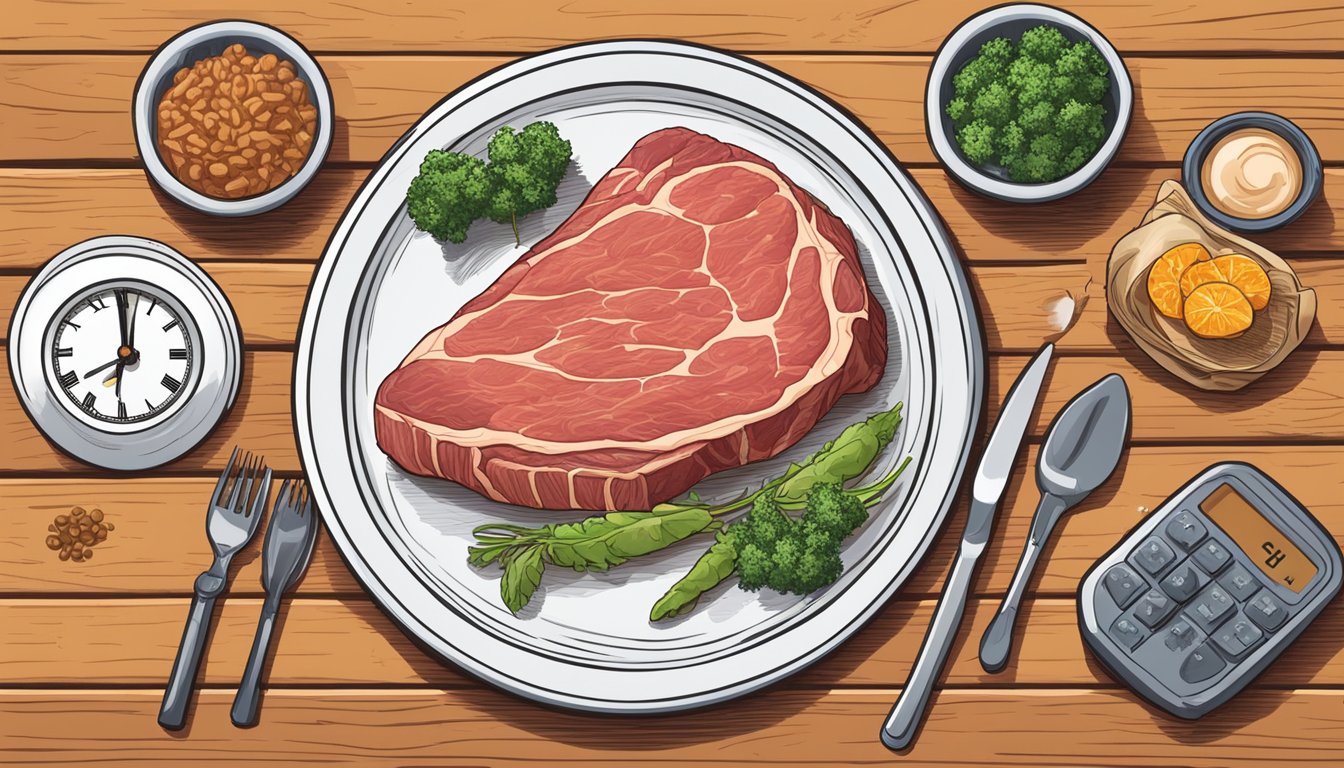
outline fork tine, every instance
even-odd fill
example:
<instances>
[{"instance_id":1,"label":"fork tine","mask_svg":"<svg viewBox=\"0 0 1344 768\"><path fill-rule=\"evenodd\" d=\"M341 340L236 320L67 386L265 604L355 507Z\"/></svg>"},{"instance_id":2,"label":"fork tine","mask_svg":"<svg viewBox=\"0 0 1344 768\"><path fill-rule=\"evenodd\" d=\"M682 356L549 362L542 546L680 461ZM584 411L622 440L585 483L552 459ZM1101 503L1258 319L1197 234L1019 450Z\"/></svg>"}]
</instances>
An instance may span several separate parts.
<instances>
[{"instance_id":1,"label":"fork tine","mask_svg":"<svg viewBox=\"0 0 1344 768\"><path fill-rule=\"evenodd\" d=\"M234 464L239 454L239 447L235 446L232 452L228 462L221 473L210 502L211 506L218 506L221 498L230 478Z\"/></svg>"},{"instance_id":2,"label":"fork tine","mask_svg":"<svg viewBox=\"0 0 1344 768\"><path fill-rule=\"evenodd\" d=\"M269 491L272 480L272 470L266 466L261 478L258 492L252 501L248 516L250 527L254 530L258 527L269 499Z\"/></svg>"},{"instance_id":3,"label":"fork tine","mask_svg":"<svg viewBox=\"0 0 1344 768\"><path fill-rule=\"evenodd\" d=\"M253 456L244 473L245 483L239 504L233 508L236 513L247 514L251 508L253 487L257 477L259 469L264 465L264 458L259 456Z\"/></svg>"},{"instance_id":4,"label":"fork tine","mask_svg":"<svg viewBox=\"0 0 1344 768\"><path fill-rule=\"evenodd\" d=\"M276 502L275 509L279 509L282 505L286 503L292 482L291 478L283 480L276 497Z\"/></svg>"},{"instance_id":5,"label":"fork tine","mask_svg":"<svg viewBox=\"0 0 1344 768\"><path fill-rule=\"evenodd\" d=\"M232 485L229 501L227 503L228 509L235 511L239 510L238 502L243 483L243 479L248 473L252 458L252 453L249 451L244 454L238 474Z\"/></svg>"}]
</instances>

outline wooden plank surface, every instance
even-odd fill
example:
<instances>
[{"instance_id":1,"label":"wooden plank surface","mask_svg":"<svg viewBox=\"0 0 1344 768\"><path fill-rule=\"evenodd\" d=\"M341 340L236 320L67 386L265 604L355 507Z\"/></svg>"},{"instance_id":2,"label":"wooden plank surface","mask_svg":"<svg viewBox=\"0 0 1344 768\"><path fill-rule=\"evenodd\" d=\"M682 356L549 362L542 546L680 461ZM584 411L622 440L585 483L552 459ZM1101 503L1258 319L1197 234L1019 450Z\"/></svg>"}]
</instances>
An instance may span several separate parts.
<instances>
[{"instance_id":1,"label":"wooden plank surface","mask_svg":"<svg viewBox=\"0 0 1344 768\"><path fill-rule=\"evenodd\" d=\"M899 691L888 689L819 691L773 690L753 695L751 704L669 716L625 720L548 710L487 689L463 691L273 690L263 696L260 725L242 732L228 723L233 691L211 690L199 693L188 731L167 735L154 723L161 691L15 690L0 692L0 739L23 764L139 766L166 758L195 765L266 763L377 766L471 766L543 762L547 765L643 765L788 766L884 765L945 766L1129 766L1144 764L1223 768L1230 766L1336 765L1344 742L1344 725L1330 716L1344 692L1338 689L1278 691L1238 699L1210 717L1194 722L1168 720L1123 692L1076 689L941 691L932 700L931 713L912 752L895 757L877 740L877 729Z\"/></svg>"},{"instance_id":2,"label":"wooden plank surface","mask_svg":"<svg viewBox=\"0 0 1344 768\"><path fill-rule=\"evenodd\" d=\"M58 252L79 241L109 233L133 234L159 240L200 262L318 261L330 234L367 171L362 169L330 168L320 172L313 184L280 210L250 218L241 238L236 222L191 212L151 189L141 171L130 169L0 169L0 269L22 274L33 271ZM1116 241L1141 220L1162 180L1180 177L1175 169L1111 168L1095 184L1071 199L1035 206L1005 206L971 195L939 170L919 168L910 172L942 215L964 259L973 264L1009 264L1013 269L1044 262L1088 262L1100 266ZM1295 225L1257 238L1260 243L1289 257L1344 256L1344 228L1336 228L1331 210L1344 209L1344 169L1327 169L1323 198Z\"/></svg>"},{"instance_id":3,"label":"wooden plank surface","mask_svg":"<svg viewBox=\"0 0 1344 768\"><path fill-rule=\"evenodd\" d=\"M1333 58L1280 58L1255 60L1208 58L1174 60L1131 57L1126 62L1136 86L1134 117L1116 162L1178 163L1192 138L1215 117L1250 108L1281 113L1307 130L1325 161L1344 161L1344 109L1338 100L1337 85L1344 77L1344 60ZM144 65L144 57L70 54L59 58L17 54L0 57L0 103L6 104L7 119L0 124L0 162L105 160L131 164L136 155L128 108L135 81ZM331 83L337 115L329 161L375 162L420 115L461 84L511 59L506 57L414 56L371 57L331 55L320 60ZM923 96L929 57L764 55L759 60L807 83L852 111L905 163L930 163L936 161L925 135ZM1232 79L1236 88L1212 88L1207 84Z\"/></svg>"},{"instance_id":4,"label":"wooden plank surface","mask_svg":"<svg viewBox=\"0 0 1344 768\"><path fill-rule=\"evenodd\" d=\"M0 599L0 689L49 684L112 688L163 685L173 664L188 609L188 599ZM298 599L285 602L266 681L269 687L303 686L472 688L475 682L451 664L441 663L414 645L393 622L366 599ZM1038 599L1024 602L1010 663L1000 674L985 673L978 660L978 644L998 605L998 599L972 600L941 683L944 687L1007 686L1054 686L1120 687L1084 649L1074 600ZM895 602L837 651L786 683L787 688L898 687L907 679L936 604L933 600ZM1344 652L1337 640L1344 631L1344 614L1327 611L1253 686L1258 690L1289 690L1306 686L1344 686ZM249 654L261 605L261 600L232 598L220 601L200 684L209 687L236 687Z\"/></svg>"},{"instance_id":5,"label":"wooden plank surface","mask_svg":"<svg viewBox=\"0 0 1344 768\"><path fill-rule=\"evenodd\" d=\"M235 0L224 10L166 1L136 3L108 1L81 4L78 14L58 0L21 0L10 5L0 41L7 50L74 50L151 51L183 28L219 17L252 19L279 26L316 51L533 51L584 41L629 37L672 37L739 50L768 50L933 52L956 24L986 6L970 0L917 0L895 4L871 0L834 0L824 3L789 0L763 5L752 0L684 0L672 6L628 0L621 2L590 0L550 4L530 3L525 12L487 0L406 0L362 13L359 7L306 0L278 4L261 0ZM1184 57L1192 50L1256 52L1337 52L1344 25L1335 7L1319 0L1286 0L1271 7L1251 1L1171 5L1157 0L1086 0L1066 5L1098 28L1122 51L1160 51Z\"/></svg>"},{"instance_id":6,"label":"wooden plank surface","mask_svg":"<svg viewBox=\"0 0 1344 768\"><path fill-rule=\"evenodd\" d=\"M0 479L0 597L33 596L164 595L187 596L196 575L210 564L210 554L204 533L204 505L214 486L214 477L182 478L97 478ZM1231 444L1219 446L1147 446L1130 449L1115 475L1082 506L1061 521L1029 587L1029 594L1072 596L1085 570L1145 517L1182 483L1211 464L1232 459L1250 461L1273 475L1344 542L1344 502L1333 483L1320 482L1339 462L1337 446L1260 446ZM1037 448L1031 445L1017 464L974 589L979 595L997 595L1005 592L1040 495L1032 479ZM84 563L62 562L44 545L47 524L75 505L102 509L118 528L96 550L96 558ZM299 590L306 597L354 596L363 593L324 533ZM899 595L899 600L935 597L957 544L967 505L963 497L927 560ZM232 596L260 596L260 541L254 541L235 558L229 590ZM560 518L538 515L538 520Z\"/></svg>"}]
</instances>

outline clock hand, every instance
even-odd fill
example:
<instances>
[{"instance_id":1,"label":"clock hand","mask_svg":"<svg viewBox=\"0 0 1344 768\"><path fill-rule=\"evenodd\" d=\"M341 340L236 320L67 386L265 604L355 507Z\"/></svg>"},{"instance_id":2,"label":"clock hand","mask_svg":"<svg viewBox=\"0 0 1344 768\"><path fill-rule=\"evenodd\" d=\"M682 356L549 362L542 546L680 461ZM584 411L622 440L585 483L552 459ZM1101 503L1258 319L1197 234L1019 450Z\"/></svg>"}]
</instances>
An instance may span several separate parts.
<instances>
[{"instance_id":1,"label":"clock hand","mask_svg":"<svg viewBox=\"0 0 1344 768\"><path fill-rule=\"evenodd\" d=\"M114 294L116 300L120 332L120 342L122 346L129 347L128 332L127 304L126 293L125 289L115 289Z\"/></svg>"},{"instance_id":2,"label":"clock hand","mask_svg":"<svg viewBox=\"0 0 1344 768\"><path fill-rule=\"evenodd\" d=\"M121 364L124 362L119 358L104 364L84 374L83 378L87 379L112 366Z\"/></svg>"},{"instance_id":3,"label":"clock hand","mask_svg":"<svg viewBox=\"0 0 1344 768\"><path fill-rule=\"evenodd\" d=\"M117 368L115 373L116 377L115 391L115 395L120 402L121 399L121 389L125 371L125 362L122 360L118 360Z\"/></svg>"},{"instance_id":4,"label":"clock hand","mask_svg":"<svg viewBox=\"0 0 1344 768\"><path fill-rule=\"evenodd\" d=\"M136 312L138 308L139 294L136 294L136 298L134 302L129 301L129 291L127 291L127 303L129 319L129 327L126 336L125 345L133 351L135 348L134 344L136 320Z\"/></svg>"}]
</instances>

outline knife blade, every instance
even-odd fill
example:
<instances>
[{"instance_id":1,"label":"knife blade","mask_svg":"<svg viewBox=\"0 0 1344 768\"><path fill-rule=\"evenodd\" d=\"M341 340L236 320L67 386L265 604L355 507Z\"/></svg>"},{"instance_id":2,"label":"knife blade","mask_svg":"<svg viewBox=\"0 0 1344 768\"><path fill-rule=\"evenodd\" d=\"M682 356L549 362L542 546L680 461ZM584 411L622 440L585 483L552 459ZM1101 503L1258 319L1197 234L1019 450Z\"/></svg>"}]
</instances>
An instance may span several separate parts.
<instances>
[{"instance_id":1,"label":"knife blade","mask_svg":"<svg viewBox=\"0 0 1344 768\"><path fill-rule=\"evenodd\" d=\"M977 469L972 488L972 503L955 561L910 677L881 729L881 739L890 750L901 750L911 745L926 708L935 682L940 675L962 620L975 569L992 529L996 510L1021 445L1053 354L1053 344L1046 344L1023 370L1009 392Z\"/></svg>"}]
</instances>

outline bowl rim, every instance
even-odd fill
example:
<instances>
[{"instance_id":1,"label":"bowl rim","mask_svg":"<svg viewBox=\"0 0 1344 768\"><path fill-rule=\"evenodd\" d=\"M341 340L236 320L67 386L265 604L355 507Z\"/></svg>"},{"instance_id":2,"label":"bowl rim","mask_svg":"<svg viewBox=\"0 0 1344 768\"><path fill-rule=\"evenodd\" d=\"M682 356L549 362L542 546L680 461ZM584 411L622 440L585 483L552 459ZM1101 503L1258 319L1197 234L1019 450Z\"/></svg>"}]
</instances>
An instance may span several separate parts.
<instances>
[{"instance_id":1,"label":"bowl rim","mask_svg":"<svg viewBox=\"0 0 1344 768\"><path fill-rule=\"evenodd\" d=\"M1078 16L1053 6L1031 3L1009 3L988 8L964 20L943 40L934 56L926 81L925 96L925 133L939 162L950 175L970 190L998 200L1017 203L1037 203L1057 200L1080 191L1094 181L1114 158L1128 131L1132 116L1134 99L1132 80L1124 60L1106 36ZM1102 145L1088 162L1068 176L1048 183L1026 183L1006 181L987 174L961 157L945 130L939 92L944 81L951 77L951 59L968 45L970 37L1005 23L1020 20L1035 20L1067 28L1087 38L1107 62L1117 99L1116 122Z\"/></svg>"},{"instance_id":2,"label":"bowl rim","mask_svg":"<svg viewBox=\"0 0 1344 768\"><path fill-rule=\"evenodd\" d=\"M241 19L217 19L186 28L171 37L155 50L138 76L133 89L132 124L136 146L150 182L176 201L197 211L218 216L247 216L273 210L291 199L315 177L330 150L335 116L330 84L324 70L308 50L289 34L272 25ZM243 35L262 39L279 49L309 81L309 93L318 112L317 130L310 153L296 174L269 191L250 197L233 200L218 199L193 190L175 177L159 156L155 138L156 128L151 119L157 104L157 86L171 69L167 62L192 46L230 36Z\"/></svg>"},{"instance_id":3,"label":"bowl rim","mask_svg":"<svg viewBox=\"0 0 1344 768\"><path fill-rule=\"evenodd\" d=\"M1289 119L1275 113L1263 111L1243 111L1226 115L1211 122L1197 134L1188 147L1182 161L1182 183L1201 213L1224 228L1245 232L1264 232L1282 227L1302 216L1320 194L1323 187L1323 166L1318 150L1305 131ZM1203 187L1202 166L1209 153L1218 142L1229 134L1245 128L1257 128L1273 132L1285 140L1297 154L1302 167L1302 185L1292 203L1280 213L1261 219L1251 219L1230 215L1215 207Z\"/></svg>"}]
</instances>

